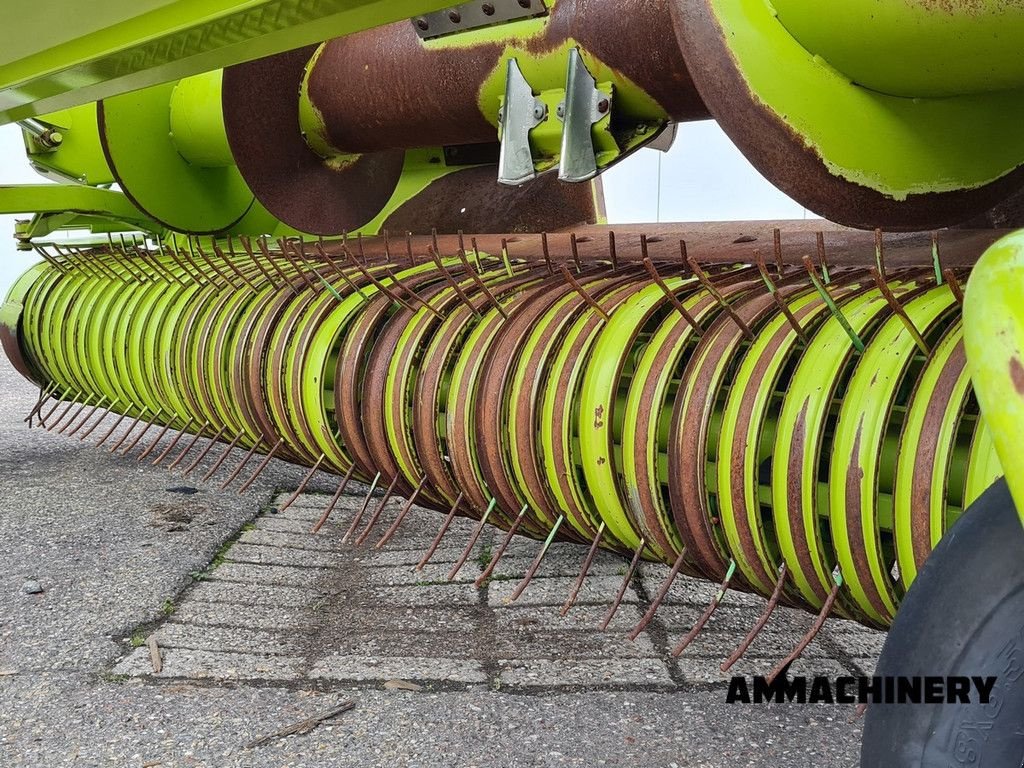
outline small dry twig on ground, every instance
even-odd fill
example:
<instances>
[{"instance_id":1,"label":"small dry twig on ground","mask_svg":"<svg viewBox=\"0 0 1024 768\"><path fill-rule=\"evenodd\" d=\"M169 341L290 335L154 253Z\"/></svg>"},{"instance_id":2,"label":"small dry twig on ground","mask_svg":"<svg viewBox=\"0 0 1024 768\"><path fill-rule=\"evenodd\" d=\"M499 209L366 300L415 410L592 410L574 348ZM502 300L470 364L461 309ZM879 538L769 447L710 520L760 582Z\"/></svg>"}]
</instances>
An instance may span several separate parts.
<instances>
[{"instance_id":1,"label":"small dry twig on ground","mask_svg":"<svg viewBox=\"0 0 1024 768\"><path fill-rule=\"evenodd\" d=\"M356 702L346 701L338 706L305 720L286 727L273 733L255 740L247 744L245 748L253 748L265 745L279 738L284 738L288 736L307 733L311 731L323 722L354 708Z\"/></svg>"},{"instance_id":2,"label":"small dry twig on ground","mask_svg":"<svg viewBox=\"0 0 1024 768\"><path fill-rule=\"evenodd\" d=\"M149 651L151 663L154 674L159 674L162 670L162 659L159 647L155 637L151 635L147 640L147 644Z\"/></svg>"}]
</instances>

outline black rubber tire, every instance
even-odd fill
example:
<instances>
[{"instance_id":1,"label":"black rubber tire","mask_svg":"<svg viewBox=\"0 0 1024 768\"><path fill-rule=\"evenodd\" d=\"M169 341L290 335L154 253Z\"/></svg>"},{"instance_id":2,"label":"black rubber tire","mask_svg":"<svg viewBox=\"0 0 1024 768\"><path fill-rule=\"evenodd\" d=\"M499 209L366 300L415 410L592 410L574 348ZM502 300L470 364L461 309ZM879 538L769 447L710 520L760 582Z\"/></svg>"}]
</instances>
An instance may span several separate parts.
<instances>
[{"instance_id":1,"label":"black rubber tire","mask_svg":"<svg viewBox=\"0 0 1024 768\"><path fill-rule=\"evenodd\" d=\"M1024 531L1004 480L999 481L976 501L939 544L925 564L900 609L883 649L875 675L957 675L998 677L988 706L976 703L977 692L972 689L972 704L870 704L867 711L861 759L861 768L941 768L965 766L972 768L1024 768Z\"/></svg>"}]
</instances>

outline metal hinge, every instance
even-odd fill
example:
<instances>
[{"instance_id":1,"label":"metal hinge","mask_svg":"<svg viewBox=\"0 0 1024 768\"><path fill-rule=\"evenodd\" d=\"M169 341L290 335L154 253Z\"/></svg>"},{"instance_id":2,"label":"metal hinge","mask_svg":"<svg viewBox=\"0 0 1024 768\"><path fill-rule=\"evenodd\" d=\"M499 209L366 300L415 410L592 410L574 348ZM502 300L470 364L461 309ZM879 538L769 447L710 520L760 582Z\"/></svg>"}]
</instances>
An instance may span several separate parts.
<instances>
[{"instance_id":1,"label":"metal hinge","mask_svg":"<svg viewBox=\"0 0 1024 768\"><path fill-rule=\"evenodd\" d=\"M468 2L443 10L416 17L412 21L417 33L421 39L428 40L465 31L513 21L548 15L548 10L545 0L488 0L481 2Z\"/></svg>"}]
</instances>

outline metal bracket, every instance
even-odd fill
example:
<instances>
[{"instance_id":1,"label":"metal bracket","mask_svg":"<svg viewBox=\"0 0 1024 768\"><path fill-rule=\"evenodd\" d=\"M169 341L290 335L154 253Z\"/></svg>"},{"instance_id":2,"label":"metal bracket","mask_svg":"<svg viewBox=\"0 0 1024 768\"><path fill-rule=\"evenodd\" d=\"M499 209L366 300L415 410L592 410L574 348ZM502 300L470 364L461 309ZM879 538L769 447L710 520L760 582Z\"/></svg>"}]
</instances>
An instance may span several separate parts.
<instances>
[{"instance_id":1,"label":"metal bracket","mask_svg":"<svg viewBox=\"0 0 1024 768\"><path fill-rule=\"evenodd\" d=\"M564 122L559 179L566 182L580 182L587 181L597 176L598 170L592 127L609 114L611 107L611 96L601 91L597 86L596 81L587 68L578 49L570 51L569 58L565 105L560 116Z\"/></svg>"},{"instance_id":2,"label":"metal bracket","mask_svg":"<svg viewBox=\"0 0 1024 768\"><path fill-rule=\"evenodd\" d=\"M535 178L536 174L529 132L547 118L547 106L535 96L532 88L523 74L515 58L508 61L504 101L500 112L501 140L498 174L499 183L512 186L517 186Z\"/></svg>"},{"instance_id":3,"label":"metal bracket","mask_svg":"<svg viewBox=\"0 0 1024 768\"><path fill-rule=\"evenodd\" d=\"M461 4L448 9L419 16L413 19L414 28L421 39L428 40L448 35L507 22L548 15L546 0L478 0Z\"/></svg>"}]
</instances>

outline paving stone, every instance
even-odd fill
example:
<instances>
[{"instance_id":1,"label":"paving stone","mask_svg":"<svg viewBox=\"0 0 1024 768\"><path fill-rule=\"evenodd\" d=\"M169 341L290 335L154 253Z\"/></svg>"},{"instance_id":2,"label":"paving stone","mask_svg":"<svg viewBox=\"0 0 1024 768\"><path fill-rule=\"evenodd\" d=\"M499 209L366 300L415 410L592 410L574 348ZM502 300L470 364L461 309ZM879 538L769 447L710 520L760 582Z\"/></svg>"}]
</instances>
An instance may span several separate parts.
<instances>
[{"instance_id":1,"label":"paving stone","mask_svg":"<svg viewBox=\"0 0 1024 768\"><path fill-rule=\"evenodd\" d=\"M471 683L487 682L488 677L480 663L474 660L427 657L403 657L381 658L373 656L359 656L331 655L317 662L309 673L309 677L326 679L352 681L401 679L416 682L429 681Z\"/></svg>"},{"instance_id":2,"label":"paving stone","mask_svg":"<svg viewBox=\"0 0 1024 768\"><path fill-rule=\"evenodd\" d=\"M192 601L205 602L246 604L252 606L296 606L308 604L325 595L330 595L330 591L312 586L308 588L275 586L263 584L249 584L218 580L215 575L212 579L196 584L188 594L188 599Z\"/></svg>"},{"instance_id":3,"label":"paving stone","mask_svg":"<svg viewBox=\"0 0 1024 768\"><path fill-rule=\"evenodd\" d=\"M323 536L309 533L308 529L301 532L292 533L279 530L275 531L259 528L245 531L240 536L238 542L239 544L287 547L305 550L313 550L340 554L340 544L336 538Z\"/></svg>"},{"instance_id":4,"label":"paving stone","mask_svg":"<svg viewBox=\"0 0 1024 768\"><path fill-rule=\"evenodd\" d=\"M174 618L180 622L237 627L251 627L269 630L296 630L310 627L312 623L308 606L264 606L254 612L251 605L242 603L216 603L186 601L174 611Z\"/></svg>"},{"instance_id":5,"label":"paving stone","mask_svg":"<svg viewBox=\"0 0 1024 768\"><path fill-rule=\"evenodd\" d=\"M516 602L520 604L562 605L574 587L576 579L565 577L540 577L534 579ZM601 604L611 606L624 579L619 575L587 577L581 589L577 602L581 604ZM489 602L493 605L498 605L505 601L509 601L518 583L514 581L492 582L489 591ZM638 596L631 587L626 590L623 601L628 604L638 602Z\"/></svg>"},{"instance_id":6,"label":"paving stone","mask_svg":"<svg viewBox=\"0 0 1024 768\"><path fill-rule=\"evenodd\" d=\"M239 542L232 546L225 556L226 561L239 563L324 568L339 567L344 557L342 553L263 545L255 545Z\"/></svg>"},{"instance_id":7,"label":"paving stone","mask_svg":"<svg viewBox=\"0 0 1024 768\"><path fill-rule=\"evenodd\" d=\"M245 584L260 584L282 586L302 587L309 588L315 586L321 573L315 569L270 565L261 565L226 562L214 571L214 576L218 579L224 581L232 581Z\"/></svg>"},{"instance_id":8,"label":"paving stone","mask_svg":"<svg viewBox=\"0 0 1024 768\"><path fill-rule=\"evenodd\" d=\"M657 659L617 659L613 660L595 659L538 659L534 660L509 660L499 661L501 685L524 687L587 686L597 687L622 685L675 686L664 663Z\"/></svg>"},{"instance_id":9,"label":"paving stone","mask_svg":"<svg viewBox=\"0 0 1024 768\"><path fill-rule=\"evenodd\" d=\"M243 627L228 628L175 622L168 622L152 633L161 648L174 648L196 650L223 651L247 654L272 655L288 655L297 656L303 652L304 643L297 633L290 631L269 631Z\"/></svg>"},{"instance_id":10,"label":"paving stone","mask_svg":"<svg viewBox=\"0 0 1024 768\"><path fill-rule=\"evenodd\" d=\"M162 653L162 670L158 675L153 672L148 648L143 647L134 650L130 655L114 667L113 675L148 676L163 678L179 678L233 680L245 679L283 681L299 679L303 676L304 660L292 657L167 648Z\"/></svg>"}]
</instances>

